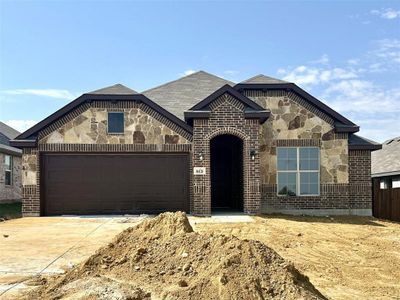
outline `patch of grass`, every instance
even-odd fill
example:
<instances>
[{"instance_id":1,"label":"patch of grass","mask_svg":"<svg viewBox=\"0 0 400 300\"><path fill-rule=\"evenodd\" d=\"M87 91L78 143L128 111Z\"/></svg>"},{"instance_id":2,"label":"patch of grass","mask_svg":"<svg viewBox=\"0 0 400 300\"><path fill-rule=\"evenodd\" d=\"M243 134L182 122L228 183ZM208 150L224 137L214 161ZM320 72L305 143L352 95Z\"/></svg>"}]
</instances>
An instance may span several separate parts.
<instances>
[{"instance_id":1,"label":"patch of grass","mask_svg":"<svg viewBox=\"0 0 400 300\"><path fill-rule=\"evenodd\" d=\"M18 202L16 203L6 203L0 204L0 218L9 219L19 218L22 217L22 203Z\"/></svg>"}]
</instances>

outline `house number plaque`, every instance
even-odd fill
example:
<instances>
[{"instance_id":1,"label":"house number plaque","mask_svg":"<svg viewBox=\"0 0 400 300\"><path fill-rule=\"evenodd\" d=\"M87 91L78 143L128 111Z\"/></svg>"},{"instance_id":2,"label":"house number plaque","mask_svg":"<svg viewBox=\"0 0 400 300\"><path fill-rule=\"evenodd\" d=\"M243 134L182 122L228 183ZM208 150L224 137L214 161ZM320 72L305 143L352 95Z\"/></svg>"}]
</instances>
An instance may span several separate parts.
<instances>
[{"instance_id":1,"label":"house number plaque","mask_svg":"<svg viewBox=\"0 0 400 300\"><path fill-rule=\"evenodd\" d=\"M206 168L204 167L194 167L193 172L194 175L206 175Z\"/></svg>"}]
</instances>

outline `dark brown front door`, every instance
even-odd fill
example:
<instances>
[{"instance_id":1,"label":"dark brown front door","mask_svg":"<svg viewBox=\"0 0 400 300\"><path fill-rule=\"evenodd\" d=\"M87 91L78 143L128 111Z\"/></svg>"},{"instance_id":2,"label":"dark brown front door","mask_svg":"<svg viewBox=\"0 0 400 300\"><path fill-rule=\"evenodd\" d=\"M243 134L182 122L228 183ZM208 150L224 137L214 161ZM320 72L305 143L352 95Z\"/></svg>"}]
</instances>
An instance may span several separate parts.
<instances>
[{"instance_id":1,"label":"dark brown front door","mask_svg":"<svg viewBox=\"0 0 400 300\"><path fill-rule=\"evenodd\" d=\"M42 194L44 211L44 215L77 214L87 214L156 213L164 211L175 211L179 210L188 211L189 207L189 158L187 154L156 154L44 154L42 160Z\"/></svg>"}]
</instances>

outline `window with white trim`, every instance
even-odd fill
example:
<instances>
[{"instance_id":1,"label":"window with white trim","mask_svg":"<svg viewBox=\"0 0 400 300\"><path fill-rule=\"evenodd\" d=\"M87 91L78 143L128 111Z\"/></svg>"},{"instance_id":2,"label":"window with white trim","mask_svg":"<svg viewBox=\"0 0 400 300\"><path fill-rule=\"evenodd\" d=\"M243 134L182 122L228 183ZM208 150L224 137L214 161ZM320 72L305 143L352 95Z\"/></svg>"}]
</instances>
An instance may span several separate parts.
<instances>
[{"instance_id":1,"label":"window with white trim","mask_svg":"<svg viewBox=\"0 0 400 300\"><path fill-rule=\"evenodd\" d=\"M315 147L277 147L277 193L281 196L318 196L320 193L320 161L319 148Z\"/></svg>"},{"instance_id":2,"label":"window with white trim","mask_svg":"<svg viewBox=\"0 0 400 300\"><path fill-rule=\"evenodd\" d=\"M12 167L13 159L12 161L12 156L8 155L3 156L5 157L4 163L5 167L5 185L12 185Z\"/></svg>"},{"instance_id":3,"label":"window with white trim","mask_svg":"<svg viewBox=\"0 0 400 300\"><path fill-rule=\"evenodd\" d=\"M393 190L395 188L400 188L400 177L396 177L392 179L392 186Z\"/></svg>"}]
</instances>

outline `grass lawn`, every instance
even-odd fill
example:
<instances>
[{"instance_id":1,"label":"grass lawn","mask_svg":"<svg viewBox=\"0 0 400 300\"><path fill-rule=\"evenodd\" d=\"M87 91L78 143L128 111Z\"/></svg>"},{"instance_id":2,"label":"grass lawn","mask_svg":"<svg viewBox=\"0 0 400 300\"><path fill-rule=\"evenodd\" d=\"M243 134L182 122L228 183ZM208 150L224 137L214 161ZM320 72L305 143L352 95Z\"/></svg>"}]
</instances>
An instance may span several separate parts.
<instances>
[{"instance_id":1,"label":"grass lawn","mask_svg":"<svg viewBox=\"0 0 400 300\"><path fill-rule=\"evenodd\" d=\"M9 219L19 218L22 216L21 211L22 207L22 203L18 202L20 203L8 203L0 204L0 218Z\"/></svg>"}]
</instances>

